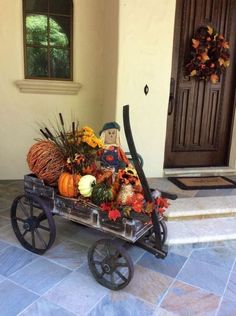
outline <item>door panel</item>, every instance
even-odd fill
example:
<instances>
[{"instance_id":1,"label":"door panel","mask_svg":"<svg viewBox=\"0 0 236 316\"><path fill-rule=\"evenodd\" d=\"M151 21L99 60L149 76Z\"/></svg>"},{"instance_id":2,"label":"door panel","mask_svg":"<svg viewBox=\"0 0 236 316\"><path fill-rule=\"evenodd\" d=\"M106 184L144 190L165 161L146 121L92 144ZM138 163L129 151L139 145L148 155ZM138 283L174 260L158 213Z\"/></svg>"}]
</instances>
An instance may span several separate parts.
<instances>
[{"instance_id":1,"label":"door panel","mask_svg":"<svg viewBox=\"0 0 236 316\"><path fill-rule=\"evenodd\" d=\"M217 166L228 165L228 158L230 142L231 129L234 107L235 77L235 61L232 59L235 54L235 40L236 0L177 0L176 7L175 32L174 38L172 70L172 77L175 82L174 100L172 99L173 110L169 112L167 123L167 131L165 157L165 167ZM191 40L197 28L202 25L212 25L215 30L224 35L226 39L230 41L231 65L221 77L219 82L215 84L201 80L199 81L184 75L184 66L189 59L191 46Z\"/></svg>"}]
</instances>

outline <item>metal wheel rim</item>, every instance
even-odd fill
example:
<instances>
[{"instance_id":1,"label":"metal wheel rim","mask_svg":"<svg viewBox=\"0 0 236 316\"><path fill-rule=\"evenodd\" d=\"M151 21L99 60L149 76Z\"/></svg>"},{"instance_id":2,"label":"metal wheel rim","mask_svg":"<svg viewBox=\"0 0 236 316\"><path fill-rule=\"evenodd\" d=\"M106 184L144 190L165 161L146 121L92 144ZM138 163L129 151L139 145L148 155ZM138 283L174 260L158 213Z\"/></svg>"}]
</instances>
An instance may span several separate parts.
<instances>
[{"instance_id":1,"label":"metal wheel rim","mask_svg":"<svg viewBox=\"0 0 236 316\"><path fill-rule=\"evenodd\" d=\"M56 234L56 230L54 220L52 215L50 211L47 211L45 207L40 198L32 196L20 195L13 202L11 209L11 221L13 229L17 238L23 247L32 252L39 254L43 254L46 250L50 248L53 243L55 239Z\"/></svg>"},{"instance_id":2,"label":"metal wheel rim","mask_svg":"<svg viewBox=\"0 0 236 316\"><path fill-rule=\"evenodd\" d=\"M133 276L134 270L133 263L130 257L123 247L115 244L113 240L107 239L103 239L94 243L94 244L90 249L88 253L88 262L90 270L98 283L112 290L119 290L127 286L131 280Z\"/></svg>"}]
</instances>

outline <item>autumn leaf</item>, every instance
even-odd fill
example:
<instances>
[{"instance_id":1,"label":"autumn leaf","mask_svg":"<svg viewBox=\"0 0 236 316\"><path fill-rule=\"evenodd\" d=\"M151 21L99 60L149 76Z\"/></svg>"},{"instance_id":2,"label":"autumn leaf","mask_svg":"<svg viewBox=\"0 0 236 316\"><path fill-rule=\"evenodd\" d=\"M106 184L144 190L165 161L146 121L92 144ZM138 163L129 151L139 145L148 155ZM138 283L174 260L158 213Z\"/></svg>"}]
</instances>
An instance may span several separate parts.
<instances>
[{"instance_id":1,"label":"autumn leaf","mask_svg":"<svg viewBox=\"0 0 236 316\"><path fill-rule=\"evenodd\" d=\"M109 210L108 217L109 219L114 221L118 220L116 219L121 217L121 214L119 210L115 209L110 211Z\"/></svg>"},{"instance_id":2,"label":"autumn leaf","mask_svg":"<svg viewBox=\"0 0 236 316\"><path fill-rule=\"evenodd\" d=\"M166 198L159 197L156 199L156 203L158 207L158 211L161 215L162 214L166 211L166 208L168 208L169 204Z\"/></svg>"},{"instance_id":3,"label":"autumn leaf","mask_svg":"<svg viewBox=\"0 0 236 316\"><path fill-rule=\"evenodd\" d=\"M153 212L154 206L152 202L147 202L145 210L146 213L152 213Z\"/></svg>"},{"instance_id":4,"label":"autumn leaf","mask_svg":"<svg viewBox=\"0 0 236 316\"><path fill-rule=\"evenodd\" d=\"M222 47L228 49L229 49L229 43L225 41L222 43Z\"/></svg>"},{"instance_id":5,"label":"autumn leaf","mask_svg":"<svg viewBox=\"0 0 236 316\"><path fill-rule=\"evenodd\" d=\"M141 213L143 208L143 203L137 200L135 200L132 204L132 209L136 212Z\"/></svg>"},{"instance_id":6,"label":"autumn leaf","mask_svg":"<svg viewBox=\"0 0 236 316\"><path fill-rule=\"evenodd\" d=\"M210 81L214 84L218 82L219 81L219 77L215 74L212 74L210 77Z\"/></svg>"},{"instance_id":7,"label":"autumn leaf","mask_svg":"<svg viewBox=\"0 0 236 316\"><path fill-rule=\"evenodd\" d=\"M218 60L221 67L223 65L225 61L224 60L223 58L219 58Z\"/></svg>"},{"instance_id":8,"label":"autumn leaf","mask_svg":"<svg viewBox=\"0 0 236 316\"><path fill-rule=\"evenodd\" d=\"M166 198L158 197L156 201L156 205L157 204L159 208L168 208L169 204Z\"/></svg>"},{"instance_id":9,"label":"autumn leaf","mask_svg":"<svg viewBox=\"0 0 236 316\"><path fill-rule=\"evenodd\" d=\"M228 60L224 62L224 67L226 68L230 65L230 61Z\"/></svg>"},{"instance_id":10,"label":"autumn leaf","mask_svg":"<svg viewBox=\"0 0 236 316\"><path fill-rule=\"evenodd\" d=\"M208 32L211 36L213 32L213 28L209 26L207 26L208 30Z\"/></svg>"},{"instance_id":11,"label":"autumn leaf","mask_svg":"<svg viewBox=\"0 0 236 316\"><path fill-rule=\"evenodd\" d=\"M192 45L195 49L199 47L200 41L195 39L192 39L192 41L193 45Z\"/></svg>"},{"instance_id":12,"label":"autumn leaf","mask_svg":"<svg viewBox=\"0 0 236 316\"><path fill-rule=\"evenodd\" d=\"M111 203L102 203L100 206L100 207L103 211L108 212L111 210Z\"/></svg>"},{"instance_id":13,"label":"autumn leaf","mask_svg":"<svg viewBox=\"0 0 236 316\"><path fill-rule=\"evenodd\" d=\"M210 59L207 53L205 52L201 54L201 58L204 63L208 60Z\"/></svg>"},{"instance_id":14,"label":"autumn leaf","mask_svg":"<svg viewBox=\"0 0 236 316\"><path fill-rule=\"evenodd\" d=\"M191 71L190 76L194 76L198 73L197 72L195 69Z\"/></svg>"},{"instance_id":15,"label":"autumn leaf","mask_svg":"<svg viewBox=\"0 0 236 316\"><path fill-rule=\"evenodd\" d=\"M125 206L123 209L124 216L129 217L130 217L130 213L132 209L130 206Z\"/></svg>"}]
</instances>

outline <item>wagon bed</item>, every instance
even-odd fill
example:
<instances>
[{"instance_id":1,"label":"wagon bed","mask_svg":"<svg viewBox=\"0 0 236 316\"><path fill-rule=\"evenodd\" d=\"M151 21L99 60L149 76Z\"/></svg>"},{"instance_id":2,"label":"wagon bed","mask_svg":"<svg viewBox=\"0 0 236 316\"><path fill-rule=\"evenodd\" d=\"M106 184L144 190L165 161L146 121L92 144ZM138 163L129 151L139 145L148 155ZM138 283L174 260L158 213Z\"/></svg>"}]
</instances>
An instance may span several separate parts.
<instances>
[{"instance_id":1,"label":"wagon bed","mask_svg":"<svg viewBox=\"0 0 236 316\"><path fill-rule=\"evenodd\" d=\"M24 187L26 195L33 195L41 198L46 199L52 213L52 214L59 215L67 219L96 229L110 234L123 239L129 242L134 243L152 228L152 223L144 223L139 220L125 218L120 222L118 223L108 220L103 216L104 212L101 208L95 205L86 199L81 197L77 198L67 198L60 195L58 193L57 187L47 186L44 181L39 179L33 174L29 174L24 176Z\"/></svg>"}]
</instances>

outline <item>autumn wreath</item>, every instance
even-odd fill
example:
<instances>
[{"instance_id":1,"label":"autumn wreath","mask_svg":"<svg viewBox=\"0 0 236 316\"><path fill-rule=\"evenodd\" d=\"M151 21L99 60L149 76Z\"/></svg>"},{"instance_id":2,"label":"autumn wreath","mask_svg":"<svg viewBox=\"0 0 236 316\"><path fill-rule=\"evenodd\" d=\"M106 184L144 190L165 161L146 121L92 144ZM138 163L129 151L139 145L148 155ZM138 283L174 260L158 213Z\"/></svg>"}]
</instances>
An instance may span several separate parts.
<instances>
[{"instance_id":1,"label":"autumn wreath","mask_svg":"<svg viewBox=\"0 0 236 316\"><path fill-rule=\"evenodd\" d=\"M221 74L230 64L229 60L230 56L229 51L229 43L224 39L223 35L219 35L212 27L208 26L200 26L197 30L192 40L191 57L190 61L188 61L185 67L186 75L195 77L198 79L209 80L213 83L217 83Z\"/></svg>"}]
</instances>

